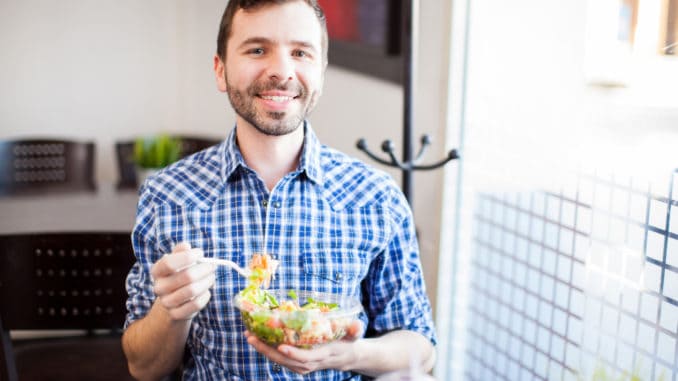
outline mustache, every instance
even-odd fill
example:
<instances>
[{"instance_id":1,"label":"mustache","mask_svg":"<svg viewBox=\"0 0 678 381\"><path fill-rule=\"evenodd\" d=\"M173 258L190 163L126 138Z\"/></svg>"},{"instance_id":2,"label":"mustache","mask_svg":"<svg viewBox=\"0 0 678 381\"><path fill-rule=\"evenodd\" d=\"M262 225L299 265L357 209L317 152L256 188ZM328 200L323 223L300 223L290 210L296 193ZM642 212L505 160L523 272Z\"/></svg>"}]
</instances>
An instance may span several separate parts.
<instances>
[{"instance_id":1,"label":"mustache","mask_svg":"<svg viewBox=\"0 0 678 381\"><path fill-rule=\"evenodd\" d=\"M270 80L268 81L258 81L252 84L248 89L248 94L251 96L255 96L261 92L274 90L283 91L294 93L300 98L304 98L307 92L306 92L305 88L298 83L289 81L287 82L283 82L275 80Z\"/></svg>"}]
</instances>

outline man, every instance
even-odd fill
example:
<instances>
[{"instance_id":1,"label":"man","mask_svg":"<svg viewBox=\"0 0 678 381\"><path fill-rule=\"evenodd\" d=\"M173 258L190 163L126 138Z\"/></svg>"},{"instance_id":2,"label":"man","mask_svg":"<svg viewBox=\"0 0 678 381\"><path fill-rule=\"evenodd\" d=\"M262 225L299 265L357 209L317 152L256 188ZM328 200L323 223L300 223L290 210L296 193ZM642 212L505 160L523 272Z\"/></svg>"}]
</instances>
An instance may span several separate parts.
<instances>
[{"instance_id":1,"label":"man","mask_svg":"<svg viewBox=\"0 0 678 381\"><path fill-rule=\"evenodd\" d=\"M143 380L159 379L181 366L185 380L261 380L265 379L358 380L364 375L372 377L408 366L410 354L415 352L425 370L433 368L435 339L430 306L425 291L411 213L399 189L388 176L319 143L306 119L320 97L327 60L327 33L322 12L314 0L231 0L223 15L214 65L218 90L226 92L237 114L236 126L225 142L170 166L143 184L132 238L137 260L127 279L128 313L123 343L132 375ZM246 331L231 299L247 282L232 270L198 262L202 256L226 258L245 266L253 253L269 253L281 263L271 288L331 291L358 297L363 301L365 334L308 349L282 345L272 348Z\"/></svg>"}]
</instances>

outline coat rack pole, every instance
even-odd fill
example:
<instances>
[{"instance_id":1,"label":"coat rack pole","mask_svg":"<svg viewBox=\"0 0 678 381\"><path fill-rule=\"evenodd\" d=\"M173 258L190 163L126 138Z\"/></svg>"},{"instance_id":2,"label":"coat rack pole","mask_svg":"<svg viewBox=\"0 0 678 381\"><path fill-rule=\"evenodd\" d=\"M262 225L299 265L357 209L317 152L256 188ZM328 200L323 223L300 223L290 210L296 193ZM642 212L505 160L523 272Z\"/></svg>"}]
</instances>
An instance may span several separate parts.
<instances>
[{"instance_id":1,"label":"coat rack pole","mask_svg":"<svg viewBox=\"0 0 678 381\"><path fill-rule=\"evenodd\" d=\"M402 157L403 163L411 163L413 159L413 125L414 115L413 111L414 93L413 85L416 66L415 63L415 41L417 41L416 29L418 0L402 0L402 29L402 33L401 37L402 41L403 69L403 89L404 93L403 100L403 150ZM413 171L410 169L402 169L402 190L407 200L411 203L413 195Z\"/></svg>"},{"instance_id":2,"label":"coat rack pole","mask_svg":"<svg viewBox=\"0 0 678 381\"><path fill-rule=\"evenodd\" d=\"M389 159L380 158L368 148L367 142L363 137L356 142L356 147L367 154L370 158L381 164L402 169L402 191L408 202L412 203L413 195L413 172L417 170L433 170L441 167L450 161L460 158L456 149L450 150L446 157L434 163L423 165L419 162L425 150L431 143L431 137L425 134L421 138L421 146L418 153L414 156L413 126L414 114L413 110L414 102L414 87L416 71L415 58L417 53L419 7L419 0L393 0L393 5L400 8L401 12L400 27L401 32L400 37L401 54L403 62L402 78L403 86L403 147L402 160L398 159L395 153L395 146L391 140L385 140L381 146L382 151L388 155Z\"/></svg>"}]
</instances>

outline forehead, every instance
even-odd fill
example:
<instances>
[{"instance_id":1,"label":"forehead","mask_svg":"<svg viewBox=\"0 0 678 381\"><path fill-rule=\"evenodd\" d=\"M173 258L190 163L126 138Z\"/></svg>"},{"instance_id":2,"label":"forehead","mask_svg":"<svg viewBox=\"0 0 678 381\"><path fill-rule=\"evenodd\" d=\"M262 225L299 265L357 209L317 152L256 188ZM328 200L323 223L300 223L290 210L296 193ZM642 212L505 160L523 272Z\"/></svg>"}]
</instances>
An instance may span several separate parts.
<instances>
[{"instance_id":1,"label":"forehead","mask_svg":"<svg viewBox=\"0 0 678 381\"><path fill-rule=\"evenodd\" d=\"M248 10L238 9L233 18L229 43L229 50L236 47L244 41L254 38L264 38L278 43L303 42L311 44L320 52L322 33L320 23L311 7L302 1L294 1L281 4L271 4L258 7Z\"/></svg>"}]
</instances>

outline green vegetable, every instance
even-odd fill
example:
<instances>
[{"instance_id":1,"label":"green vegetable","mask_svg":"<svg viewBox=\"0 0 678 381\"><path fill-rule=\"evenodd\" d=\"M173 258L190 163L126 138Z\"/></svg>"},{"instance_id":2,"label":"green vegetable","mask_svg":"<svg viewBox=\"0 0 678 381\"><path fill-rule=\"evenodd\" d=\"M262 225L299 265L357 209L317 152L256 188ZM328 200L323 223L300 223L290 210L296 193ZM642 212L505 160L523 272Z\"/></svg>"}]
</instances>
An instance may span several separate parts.
<instances>
[{"instance_id":1,"label":"green vegetable","mask_svg":"<svg viewBox=\"0 0 678 381\"><path fill-rule=\"evenodd\" d=\"M246 327L259 338L268 343L273 345L283 343L284 333L283 328L275 328L267 326L266 322L270 319L271 313L270 311L255 311L250 313L244 312L241 314Z\"/></svg>"},{"instance_id":2,"label":"green vegetable","mask_svg":"<svg viewBox=\"0 0 678 381\"><path fill-rule=\"evenodd\" d=\"M276 298L271 294L265 290L261 290L264 294L265 300L268 301L272 308L276 308L279 307L279 304Z\"/></svg>"},{"instance_id":3,"label":"green vegetable","mask_svg":"<svg viewBox=\"0 0 678 381\"><path fill-rule=\"evenodd\" d=\"M250 285L241 291L240 294L241 298L259 306L263 305L267 305L271 308L276 308L280 306L275 296L268 292L267 290L261 289L254 285Z\"/></svg>"},{"instance_id":4,"label":"green vegetable","mask_svg":"<svg viewBox=\"0 0 678 381\"><path fill-rule=\"evenodd\" d=\"M339 309L339 305L336 303L331 303L319 301L317 301L311 297L307 298L307 303L300 307L305 310L314 309L323 309L324 306L327 311L330 311L338 309Z\"/></svg>"},{"instance_id":5,"label":"green vegetable","mask_svg":"<svg viewBox=\"0 0 678 381\"><path fill-rule=\"evenodd\" d=\"M298 301L298 297L295 291L293 290L289 290L287 294L292 300L297 301Z\"/></svg>"},{"instance_id":6,"label":"green vegetable","mask_svg":"<svg viewBox=\"0 0 678 381\"><path fill-rule=\"evenodd\" d=\"M303 331L308 328L310 324L310 320L308 314L304 311L293 311L283 316L281 320L283 324L287 327L292 329L296 331Z\"/></svg>"}]
</instances>

